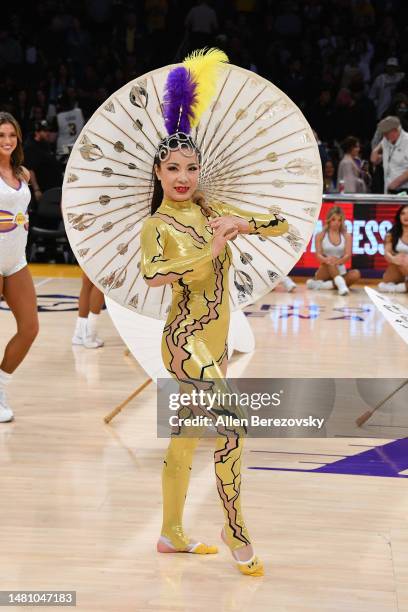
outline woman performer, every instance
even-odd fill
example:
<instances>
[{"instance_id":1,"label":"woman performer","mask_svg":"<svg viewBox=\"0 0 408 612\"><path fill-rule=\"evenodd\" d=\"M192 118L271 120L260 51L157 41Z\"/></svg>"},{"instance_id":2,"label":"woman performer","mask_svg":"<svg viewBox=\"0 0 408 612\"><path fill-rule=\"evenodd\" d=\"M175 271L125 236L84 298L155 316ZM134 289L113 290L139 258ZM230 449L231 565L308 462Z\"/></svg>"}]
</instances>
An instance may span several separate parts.
<instances>
[{"instance_id":1,"label":"woman performer","mask_svg":"<svg viewBox=\"0 0 408 612\"><path fill-rule=\"evenodd\" d=\"M6 399L5 387L11 380L12 374L25 357L38 333L38 320L35 288L27 264L25 251L27 241L28 219L27 211L31 196L28 185L30 174L28 170L22 166L23 160L22 136L20 127L14 117L8 113L1 111L0 116L0 291L16 319L17 332L7 344L0 367L0 422L7 422L13 420L13 412Z\"/></svg>"},{"instance_id":2,"label":"woman performer","mask_svg":"<svg viewBox=\"0 0 408 612\"><path fill-rule=\"evenodd\" d=\"M72 345L81 345L87 348L93 349L102 347L104 343L102 339L97 336L97 328L101 311L104 305L104 295L91 281L83 272L82 279L82 285L79 298L78 311L78 315L72 341Z\"/></svg>"},{"instance_id":3,"label":"woman performer","mask_svg":"<svg viewBox=\"0 0 408 612\"><path fill-rule=\"evenodd\" d=\"M307 289L333 289L333 284L337 287L339 295L345 295L349 293L348 287L359 280L361 276L359 271L355 269L347 271L345 264L352 256L352 242L351 235L346 231L345 222L345 216L343 210L338 206L334 206L328 212L323 230L316 237L316 255L321 264L317 271L314 279L309 279L306 283Z\"/></svg>"},{"instance_id":4,"label":"woman performer","mask_svg":"<svg viewBox=\"0 0 408 612\"><path fill-rule=\"evenodd\" d=\"M388 266L383 276L383 282L379 283L378 289L383 292L392 292L403 293L408 290L408 205L402 205L398 210L396 214L393 226L385 237L384 256L388 264Z\"/></svg>"},{"instance_id":5,"label":"woman performer","mask_svg":"<svg viewBox=\"0 0 408 612\"><path fill-rule=\"evenodd\" d=\"M164 111L168 136L159 143L154 162L154 188L150 216L144 223L141 236L142 257L141 268L146 284L155 287L171 283L172 301L162 338L162 355L165 366L171 375L180 382L218 380L217 386L222 386L227 367L227 340L229 321L228 273L232 255L227 243L240 233L278 236L288 231L288 222L275 214L265 215L245 211L219 202L206 203L201 194L195 194L199 178L201 154L189 133L193 122L198 122L199 113L191 112L191 104L181 103L176 91L193 86L190 80L198 79L197 63L228 61L221 51L213 50L204 55L200 53L185 61L184 66L173 69L168 78L164 103ZM241 513L240 496L240 469L243 440L241 430L233 427L218 433L214 458L218 492L223 506L225 521L222 537L230 548L241 573L254 576L263 575L263 564L254 553L248 532ZM157 548L160 553L189 552L201 554L217 553L217 548L191 540L183 530L182 519L194 451L200 439L172 436L164 462L162 477L163 493L163 525Z\"/></svg>"}]
</instances>

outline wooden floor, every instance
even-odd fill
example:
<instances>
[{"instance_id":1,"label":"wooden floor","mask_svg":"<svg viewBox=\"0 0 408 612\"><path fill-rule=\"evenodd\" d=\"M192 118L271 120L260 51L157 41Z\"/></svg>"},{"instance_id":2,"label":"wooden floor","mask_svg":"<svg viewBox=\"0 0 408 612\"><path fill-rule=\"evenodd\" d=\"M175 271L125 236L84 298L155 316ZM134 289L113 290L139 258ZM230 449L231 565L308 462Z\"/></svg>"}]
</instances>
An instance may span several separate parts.
<instances>
[{"instance_id":1,"label":"wooden floor","mask_svg":"<svg viewBox=\"0 0 408 612\"><path fill-rule=\"evenodd\" d=\"M388 439L343 437L331 439L248 439L243 472L243 501L246 518L256 549L266 564L266 577L257 579L239 575L219 537L223 517L216 491L212 465L212 440L203 441L197 452L186 510L186 528L196 538L221 545L217 556L181 555L160 555L154 550L161 523L160 473L166 440L156 438L155 388L152 384L108 426L102 417L131 393L147 377L133 359L124 355L124 347L105 312L101 332L107 346L96 351L70 345L80 279L49 277L60 271L40 268L35 279L39 298L41 331L31 353L16 373L8 393L17 419L10 424L0 424L0 514L2 521L0 545L1 590L77 590L77 610L105 612L239 611L316 612L408 612L408 490L403 471L398 477L315 471L345 458L362 457L361 452L386 446ZM253 355L240 357L246 377L404 377L407 373L407 347L382 318L360 286L349 296L341 299L333 292L306 292L303 283L293 295L278 289L248 311L258 347ZM14 319L5 309L0 312L1 349L11 334ZM359 414L347 406L351 421ZM406 305L408 298L400 295L397 300Z\"/></svg>"}]
</instances>

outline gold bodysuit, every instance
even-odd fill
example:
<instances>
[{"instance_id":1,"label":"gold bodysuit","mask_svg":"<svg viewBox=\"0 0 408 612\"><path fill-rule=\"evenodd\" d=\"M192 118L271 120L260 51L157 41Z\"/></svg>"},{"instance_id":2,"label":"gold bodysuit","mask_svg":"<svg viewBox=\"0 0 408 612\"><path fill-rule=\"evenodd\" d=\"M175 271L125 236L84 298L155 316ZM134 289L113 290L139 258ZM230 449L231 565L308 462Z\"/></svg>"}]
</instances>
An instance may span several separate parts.
<instances>
[{"instance_id":1,"label":"gold bodysuit","mask_svg":"<svg viewBox=\"0 0 408 612\"><path fill-rule=\"evenodd\" d=\"M179 202L164 200L155 213L144 222L141 235L142 258L141 269L145 279L161 285L172 280L172 301L162 338L162 355L165 368L180 382L188 380L222 379L225 375L229 321L229 269L232 259L231 250L228 243L216 259L211 256L212 232L208 218L200 206L191 201ZM182 529L182 517L189 480L194 450L198 442L198 438L172 438L165 458L163 470L163 520L162 535L169 539L176 550L184 550L190 541ZM251 542L241 514L240 499L240 462L243 440L240 432L231 430L217 438L214 458L217 486L225 516L225 534L230 548L234 550ZM213 216L232 215L249 221L250 233L273 237L288 232L288 222L275 214L258 214L221 203L212 203L208 206Z\"/></svg>"}]
</instances>

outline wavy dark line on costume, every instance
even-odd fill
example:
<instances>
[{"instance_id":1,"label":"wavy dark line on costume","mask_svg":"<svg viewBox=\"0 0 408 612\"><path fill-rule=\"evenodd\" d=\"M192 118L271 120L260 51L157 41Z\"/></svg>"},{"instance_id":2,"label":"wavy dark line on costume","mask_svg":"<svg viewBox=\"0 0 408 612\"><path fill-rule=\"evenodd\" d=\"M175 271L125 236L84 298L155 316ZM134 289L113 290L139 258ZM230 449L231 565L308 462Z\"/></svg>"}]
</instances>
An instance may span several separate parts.
<instances>
[{"instance_id":1,"label":"wavy dark line on costume","mask_svg":"<svg viewBox=\"0 0 408 612\"><path fill-rule=\"evenodd\" d=\"M207 244L203 236L199 235L192 226L186 226L177 221L177 220L169 215L157 212L156 212L154 216L162 220L176 229L176 230L189 235L195 240L201 244L205 245Z\"/></svg>"},{"instance_id":2,"label":"wavy dark line on costume","mask_svg":"<svg viewBox=\"0 0 408 612\"><path fill-rule=\"evenodd\" d=\"M217 486L221 500L227 513L229 526L235 537L246 545L251 543L244 534L242 526L238 523L238 510L235 505L240 495L240 487L241 483L240 472L237 476L234 472L234 465L241 459L241 449L239 449L239 455L231 467L231 474L233 475L233 489L235 494L230 500L224 487L232 483L223 483L222 479L217 472L217 466L225 464L228 460L231 453L240 446L240 438L226 438L224 448L214 452L215 468L217 482Z\"/></svg>"}]
</instances>

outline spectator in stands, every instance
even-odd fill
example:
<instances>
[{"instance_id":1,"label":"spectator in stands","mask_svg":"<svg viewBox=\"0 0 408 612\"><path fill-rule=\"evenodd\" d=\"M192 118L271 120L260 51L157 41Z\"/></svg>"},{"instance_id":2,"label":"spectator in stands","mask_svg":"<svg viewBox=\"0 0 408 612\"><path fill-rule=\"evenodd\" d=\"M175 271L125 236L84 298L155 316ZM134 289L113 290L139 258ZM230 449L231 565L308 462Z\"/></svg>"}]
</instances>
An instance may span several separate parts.
<instances>
[{"instance_id":1,"label":"spectator in stands","mask_svg":"<svg viewBox=\"0 0 408 612\"><path fill-rule=\"evenodd\" d=\"M63 169L60 163L51 152L50 143L50 126L46 120L36 122L33 133L29 137L24 147L24 154L26 166L31 171L32 183L34 183L33 176L35 176L34 195L37 202L43 193L50 188L62 186L63 173Z\"/></svg>"},{"instance_id":2,"label":"spectator in stands","mask_svg":"<svg viewBox=\"0 0 408 612\"><path fill-rule=\"evenodd\" d=\"M305 86L306 76L300 59L296 58L291 60L289 64L287 73L283 81L284 92L299 106L302 108L304 106L305 98Z\"/></svg>"},{"instance_id":3,"label":"spectator in stands","mask_svg":"<svg viewBox=\"0 0 408 612\"><path fill-rule=\"evenodd\" d=\"M350 91L353 101L352 115L349 130L346 135L351 133L358 137L360 142L368 144L376 127L376 112L375 107L372 101L365 92L363 79L355 79L350 85ZM367 156L371 150L370 147L368 147Z\"/></svg>"},{"instance_id":4,"label":"spectator in stands","mask_svg":"<svg viewBox=\"0 0 408 612\"><path fill-rule=\"evenodd\" d=\"M287 38L295 38L301 35L302 31L302 22L299 16L299 8L298 3L290 0L288 0L279 4L278 13L275 22L275 31L279 36Z\"/></svg>"},{"instance_id":5,"label":"spectator in stands","mask_svg":"<svg viewBox=\"0 0 408 612\"><path fill-rule=\"evenodd\" d=\"M324 142L330 141L332 139L334 126L333 123L333 109L330 90L326 88L320 91L319 97L306 114L307 117L313 127L319 135L320 139Z\"/></svg>"},{"instance_id":6,"label":"spectator in stands","mask_svg":"<svg viewBox=\"0 0 408 612\"><path fill-rule=\"evenodd\" d=\"M363 77L359 65L358 55L354 53L350 53L347 62L344 67L343 72L341 83L341 87L344 88L349 89L351 83L357 79L362 79Z\"/></svg>"},{"instance_id":7,"label":"spectator in stands","mask_svg":"<svg viewBox=\"0 0 408 612\"><path fill-rule=\"evenodd\" d=\"M75 86L75 80L71 72L71 71L65 63L61 63L58 68L58 73L56 77L53 73L52 78L50 85L49 99L54 102L62 95L66 92L67 88Z\"/></svg>"},{"instance_id":8,"label":"spectator in stands","mask_svg":"<svg viewBox=\"0 0 408 612\"><path fill-rule=\"evenodd\" d=\"M66 92L64 95L60 96L58 102L57 125L58 129L57 144L57 158L61 159L65 157L69 154L71 149L84 125L84 117L80 108L75 108L75 98L69 97Z\"/></svg>"},{"instance_id":9,"label":"spectator in stands","mask_svg":"<svg viewBox=\"0 0 408 612\"><path fill-rule=\"evenodd\" d=\"M56 108L55 104L49 103L46 95L44 89L37 89L35 96L34 101L30 109L30 117L31 127L34 123L34 122L43 118L50 122L56 117ZM40 118L38 115L38 111L39 107L42 111Z\"/></svg>"},{"instance_id":10,"label":"spectator in stands","mask_svg":"<svg viewBox=\"0 0 408 612\"><path fill-rule=\"evenodd\" d=\"M404 190L408 189L408 133L402 129L400 119L395 116L390 116L381 120L378 125L378 129L382 136L381 142L373 148L371 155L371 161L375 166L382 162L384 171L384 193L398 193Z\"/></svg>"},{"instance_id":11,"label":"spectator in stands","mask_svg":"<svg viewBox=\"0 0 408 612\"><path fill-rule=\"evenodd\" d=\"M395 220L390 232L386 236L384 246L384 255L387 262L388 266L383 276L383 281L378 285L378 289L383 292L388 292L405 293L408 289L408 205L402 205L396 213Z\"/></svg>"},{"instance_id":12,"label":"spectator in stands","mask_svg":"<svg viewBox=\"0 0 408 612\"><path fill-rule=\"evenodd\" d=\"M405 73L399 70L399 63L397 57L389 57L386 63L385 72L377 76L370 90L370 96L376 105L377 113L377 119L380 119L385 111L391 103L393 95L399 83L403 80Z\"/></svg>"},{"instance_id":13,"label":"spectator in stands","mask_svg":"<svg viewBox=\"0 0 408 612\"><path fill-rule=\"evenodd\" d=\"M322 170L329 159L329 155L325 144L321 142L319 136L315 130L313 128L313 134L318 145L319 153L322 166Z\"/></svg>"},{"instance_id":14,"label":"spectator in stands","mask_svg":"<svg viewBox=\"0 0 408 612\"><path fill-rule=\"evenodd\" d=\"M408 96L403 93L397 93L394 97L390 106L385 113L383 118L390 116L397 116L400 120L402 129L406 132L408 132ZM371 142L372 148L373 148L379 144L383 136L377 126L374 136Z\"/></svg>"},{"instance_id":15,"label":"spectator in stands","mask_svg":"<svg viewBox=\"0 0 408 612\"><path fill-rule=\"evenodd\" d=\"M336 171L335 166L332 160L328 159L324 165L323 174L323 190L325 194L335 193L338 192L337 184L336 179Z\"/></svg>"},{"instance_id":16,"label":"spectator in stands","mask_svg":"<svg viewBox=\"0 0 408 612\"><path fill-rule=\"evenodd\" d=\"M27 90L23 88L18 91L17 98L15 102L15 110L14 115L20 126L23 134L26 134L29 128L30 122L30 109L29 107Z\"/></svg>"},{"instance_id":17,"label":"spectator in stands","mask_svg":"<svg viewBox=\"0 0 408 612\"><path fill-rule=\"evenodd\" d=\"M23 58L23 54L20 42L14 37L10 33L7 29L3 27L0 31L0 69L6 66L10 66L15 67L22 64Z\"/></svg>"},{"instance_id":18,"label":"spectator in stands","mask_svg":"<svg viewBox=\"0 0 408 612\"><path fill-rule=\"evenodd\" d=\"M348 88L341 88L338 93L336 99L332 119L333 123L332 130L335 139L339 142L343 141L350 133L350 130L354 128L354 104L354 100Z\"/></svg>"},{"instance_id":19,"label":"spectator in stands","mask_svg":"<svg viewBox=\"0 0 408 612\"><path fill-rule=\"evenodd\" d=\"M67 32L66 40L70 59L74 62L80 65L85 60L90 57L92 48L91 46L89 33L83 29L81 22L78 18L74 18L70 27Z\"/></svg>"},{"instance_id":20,"label":"spectator in stands","mask_svg":"<svg viewBox=\"0 0 408 612\"><path fill-rule=\"evenodd\" d=\"M369 38L367 33L359 33L358 37L352 42L351 47L352 51L357 55L358 61L358 66L362 75L365 85L369 84L371 80L371 62L374 55L374 47Z\"/></svg>"},{"instance_id":21,"label":"spectator in stands","mask_svg":"<svg viewBox=\"0 0 408 612\"><path fill-rule=\"evenodd\" d=\"M359 157L360 149L360 144L357 138L349 135L341 144L344 155L338 167L337 184L342 180L344 183L344 192L349 193L366 193L367 189L365 181L365 174L362 168L362 164Z\"/></svg>"},{"instance_id":22,"label":"spectator in stands","mask_svg":"<svg viewBox=\"0 0 408 612\"><path fill-rule=\"evenodd\" d=\"M189 46L192 48L200 48L207 45L211 45L219 26L216 12L209 4L206 0L200 0L195 6L191 8L186 17L185 22L186 30L191 40Z\"/></svg>"},{"instance_id":23,"label":"spectator in stands","mask_svg":"<svg viewBox=\"0 0 408 612\"><path fill-rule=\"evenodd\" d=\"M113 33L113 39L114 45L122 58L131 55L136 55L142 50L143 31L135 10L130 10L125 15L125 20L123 24L119 24L115 29Z\"/></svg>"}]
</instances>

